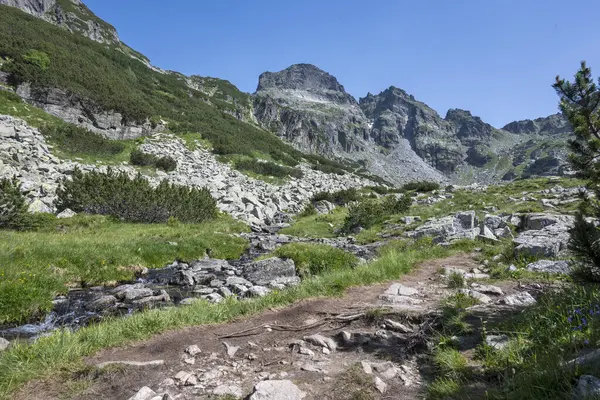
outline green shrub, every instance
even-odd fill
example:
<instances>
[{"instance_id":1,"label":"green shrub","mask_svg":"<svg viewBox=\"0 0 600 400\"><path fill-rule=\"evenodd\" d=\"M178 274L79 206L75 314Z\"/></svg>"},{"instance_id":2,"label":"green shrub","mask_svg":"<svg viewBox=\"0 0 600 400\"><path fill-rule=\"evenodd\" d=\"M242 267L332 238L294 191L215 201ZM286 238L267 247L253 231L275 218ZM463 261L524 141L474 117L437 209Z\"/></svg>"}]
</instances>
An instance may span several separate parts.
<instances>
[{"instance_id":1,"label":"green shrub","mask_svg":"<svg viewBox=\"0 0 600 400\"><path fill-rule=\"evenodd\" d=\"M304 173L299 169L281 166L272 162L265 162L254 159L242 159L234 162L235 168L241 171L246 171L255 173L261 175L283 178L288 177L302 178Z\"/></svg>"},{"instance_id":2,"label":"green shrub","mask_svg":"<svg viewBox=\"0 0 600 400\"><path fill-rule=\"evenodd\" d=\"M27 208L26 201L20 190L20 184L16 178L11 179L3 178L0 182L0 228L16 229L21 224L24 217L27 213Z\"/></svg>"},{"instance_id":3,"label":"green shrub","mask_svg":"<svg viewBox=\"0 0 600 400\"><path fill-rule=\"evenodd\" d=\"M440 189L439 183L435 182L421 181L416 181L405 184L402 188L406 191L429 192Z\"/></svg>"},{"instance_id":4,"label":"green shrub","mask_svg":"<svg viewBox=\"0 0 600 400\"><path fill-rule=\"evenodd\" d=\"M346 171L343 169L332 165L316 164L312 166L312 170L316 170L324 173L341 175L345 175Z\"/></svg>"},{"instance_id":5,"label":"green shrub","mask_svg":"<svg viewBox=\"0 0 600 400\"><path fill-rule=\"evenodd\" d=\"M290 259L294 261L299 276L303 278L320 274L329 271L355 268L358 264L358 259L353 255L340 249L325 245L319 244L297 243L290 243L279 248L274 252L274 256Z\"/></svg>"},{"instance_id":6,"label":"green shrub","mask_svg":"<svg viewBox=\"0 0 600 400\"><path fill-rule=\"evenodd\" d=\"M56 125L45 125L41 127L40 132L45 136L58 145L64 151L72 155L84 154L98 157L115 155L120 153L125 149L125 145L121 142L107 139L86 129L70 124L65 123Z\"/></svg>"},{"instance_id":7,"label":"green shrub","mask_svg":"<svg viewBox=\"0 0 600 400\"><path fill-rule=\"evenodd\" d=\"M600 281L600 229L584 219L582 212L577 212L574 225L570 232L569 249L578 261L577 274L585 279L593 281ZM596 210L596 215L600 215L599 210Z\"/></svg>"},{"instance_id":8,"label":"green shrub","mask_svg":"<svg viewBox=\"0 0 600 400\"><path fill-rule=\"evenodd\" d=\"M83 173L78 169L73 172L72 180L65 179L57 191L57 197L56 205L59 211L68 208L76 212L83 212L91 214L111 215L125 221L149 223L166 222L171 216L185 223L196 223L214 218L217 214L216 203L207 189L189 188L172 184L165 180L154 189L145 178L140 175L132 179L124 172L116 174L110 169L105 173L95 172Z\"/></svg>"},{"instance_id":9,"label":"green shrub","mask_svg":"<svg viewBox=\"0 0 600 400\"><path fill-rule=\"evenodd\" d=\"M411 202L410 197L404 196L397 199L393 196L388 196L381 200L366 199L350 206L348 214L345 219L341 232L346 234L354 232L360 228L367 229L378 223L382 222L388 216L393 214L404 213L409 209Z\"/></svg>"},{"instance_id":10,"label":"green shrub","mask_svg":"<svg viewBox=\"0 0 600 400\"><path fill-rule=\"evenodd\" d=\"M313 195L310 202L314 203L325 200L335 204L339 206L343 206L351 202L356 201L360 199L358 192L354 187L349 189L341 190L334 192L320 192Z\"/></svg>"},{"instance_id":11,"label":"green shrub","mask_svg":"<svg viewBox=\"0 0 600 400\"><path fill-rule=\"evenodd\" d=\"M169 172L175 170L177 166L176 160L169 156L159 157L152 154L144 153L138 149L136 149L131 152L130 159L130 163L134 165L143 166L152 166L165 171L165 172Z\"/></svg>"},{"instance_id":12,"label":"green shrub","mask_svg":"<svg viewBox=\"0 0 600 400\"><path fill-rule=\"evenodd\" d=\"M314 204L312 203L308 203L303 210L299 215L299 217L305 217L318 214L317 213L317 210Z\"/></svg>"}]
</instances>

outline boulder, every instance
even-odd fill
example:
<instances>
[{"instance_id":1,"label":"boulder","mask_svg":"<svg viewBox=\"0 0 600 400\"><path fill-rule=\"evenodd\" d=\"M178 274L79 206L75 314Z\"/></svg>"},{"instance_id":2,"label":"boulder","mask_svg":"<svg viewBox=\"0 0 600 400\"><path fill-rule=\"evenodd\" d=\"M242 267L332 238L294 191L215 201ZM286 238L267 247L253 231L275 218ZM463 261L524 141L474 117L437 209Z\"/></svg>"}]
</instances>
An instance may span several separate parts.
<instances>
[{"instance_id":1,"label":"boulder","mask_svg":"<svg viewBox=\"0 0 600 400\"><path fill-rule=\"evenodd\" d=\"M500 301L503 303L510 306L522 307L532 305L536 303L535 299L532 295L526 292L519 293L507 296Z\"/></svg>"},{"instance_id":2,"label":"boulder","mask_svg":"<svg viewBox=\"0 0 600 400\"><path fill-rule=\"evenodd\" d=\"M510 339L508 336L504 335L487 335L485 340L486 344L487 345L497 350L501 350L505 348L509 343Z\"/></svg>"},{"instance_id":3,"label":"boulder","mask_svg":"<svg viewBox=\"0 0 600 400\"><path fill-rule=\"evenodd\" d=\"M332 203L326 200L322 200L317 202L314 204L316 210L318 214L327 214L331 211L336 208L335 204Z\"/></svg>"},{"instance_id":4,"label":"boulder","mask_svg":"<svg viewBox=\"0 0 600 400\"><path fill-rule=\"evenodd\" d=\"M468 211L464 212L458 212L455 216L456 225L464 230L470 230L475 228L476 224L476 216L475 211Z\"/></svg>"},{"instance_id":5,"label":"boulder","mask_svg":"<svg viewBox=\"0 0 600 400\"><path fill-rule=\"evenodd\" d=\"M473 298L477 300L481 303L484 304L488 304L492 302L492 299L488 296L482 293L469 289L460 289L459 292L460 293L464 294Z\"/></svg>"},{"instance_id":6,"label":"boulder","mask_svg":"<svg viewBox=\"0 0 600 400\"><path fill-rule=\"evenodd\" d=\"M157 394L153 390L146 386L144 386L133 396L128 399L131 400L149 400L156 396Z\"/></svg>"},{"instance_id":7,"label":"boulder","mask_svg":"<svg viewBox=\"0 0 600 400\"><path fill-rule=\"evenodd\" d=\"M299 389L291 380L267 380L259 383L254 388L254 393L249 398L249 400L301 400L307 395Z\"/></svg>"},{"instance_id":8,"label":"boulder","mask_svg":"<svg viewBox=\"0 0 600 400\"><path fill-rule=\"evenodd\" d=\"M10 342L7 340L1 337L0 338L0 352L5 351L10 346Z\"/></svg>"},{"instance_id":9,"label":"boulder","mask_svg":"<svg viewBox=\"0 0 600 400\"><path fill-rule=\"evenodd\" d=\"M526 268L528 271L555 274L564 274L566 275L571 273L571 267L568 261L562 261L540 260L533 263L528 264Z\"/></svg>"},{"instance_id":10,"label":"boulder","mask_svg":"<svg viewBox=\"0 0 600 400\"><path fill-rule=\"evenodd\" d=\"M490 230L494 230L502 228L507 225L504 222L501 217L494 215L489 215L489 214L484 217L483 225L490 229Z\"/></svg>"},{"instance_id":11,"label":"boulder","mask_svg":"<svg viewBox=\"0 0 600 400\"><path fill-rule=\"evenodd\" d=\"M293 260L289 259L283 259L275 257L254 262L245 266L244 268L243 275L250 281L256 285L263 286L267 285L274 280L282 278L290 278L296 276L296 268Z\"/></svg>"},{"instance_id":12,"label":"boulder","mask_svg":"<svg viewBox=\"0 0 600 400\"><path fill-rule=\"evenodd\" d=\"M62 219L67 218L71 218L77 215L77 213L76 213L70 209L67 208L58 214L57 213L57 218Z\"/></svg>"},{"instance_id":13,"label":"boulder","mask_svg":"<svg viewBox=\"0 0 600 400\"><path fill-rule=\"evenodd\" d=\"M51 213L53 212L52 208L47 205L44 203L39 199L36 199L29 205L28 210L31 213Z\"/></svg>"},{"instance_id":14,"label":"boulder","mask_svg":"<svg viewBox=\"0 0 600 400\"><path fill-rule=\"evenodd\" d=\"M528 230L521 233L513 240L516 245L515 251L516 255L530 255L538 257L558 257L562 251L566 250L569 242L570 236L568 231L571 226L559 224L551 224L541 229L533 230Z\"/></svg>"},{"instance_id":15,"label":"boulder","mask_svg":"<svg viewBox=\"0 0 600 400\"><path fill-rule=\"evenodd\" d=\"M563 226L565 231L572 226L574 222L574 218L573 216L557 214L535 213L530 214L526 214L523 219L522 229L527 230L541 230L547 227L554 225L558 225Z\"/></svg>"},{"instance_id":16,"label":"boulder","mask_svg":"<svg viewBox=\"0 0 600 400\"><path fill-rule=\"evenodd\" d=\"M103 309L109 308L117 303L117 297L110 295L103 295L86 304L85 308L91 311L99 311Z\"/></svg>"},{"instance_id":17,"label":"boulder","mask_svg":"<svg viewBox=\"0 0 600 400\"><path fill-rule=\"evenodd\" d=\"M573 398L576 400L582 400L595 399L600 398L600 379L594 376L588 375L584 375L579 378L577 385L575 389Z\"/></svg>"},{"instance_id":18,"label":"boulder","mask_svg":"<svg viewBox=\"0 0 600 400\"><path fill-rule=\"evenodd\" d=\"M266 287L262 286L253 286L248 289L246 295L254 297L263 297L270 293L270 289Z\"/></svg>"}]
</instances>

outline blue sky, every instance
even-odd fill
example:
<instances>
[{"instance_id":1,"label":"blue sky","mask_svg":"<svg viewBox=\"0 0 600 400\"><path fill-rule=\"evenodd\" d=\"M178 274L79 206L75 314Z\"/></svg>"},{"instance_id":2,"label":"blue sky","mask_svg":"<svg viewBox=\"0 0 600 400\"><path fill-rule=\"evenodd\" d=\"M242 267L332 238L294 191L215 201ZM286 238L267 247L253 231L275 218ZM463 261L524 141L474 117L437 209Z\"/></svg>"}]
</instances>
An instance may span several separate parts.
<instances>
[{"instance_id":1,"label":"blue sky","mask_svg":"<svg viewBox=\"0 0 600 400\"><path fill-rule=\"evenodd\" d=\"M561 1L557 0L307 0L170 0L83 0L95 13L115 26L123 41L150 58L153 65L182 72L227 79L246 92L255 92L259 74L265 71L277 71L295 63L312 63L332 74L358 99L369 92L377 93L393 85L404 89L445 116L449 108L466 108L498 128L513 120L545 116L557 111L557 98L551 86L557 74L571 77L583 59L600 75L600 28L596 20L600 12L600 2L596 0Z\"/></svg>"}]
</instances>

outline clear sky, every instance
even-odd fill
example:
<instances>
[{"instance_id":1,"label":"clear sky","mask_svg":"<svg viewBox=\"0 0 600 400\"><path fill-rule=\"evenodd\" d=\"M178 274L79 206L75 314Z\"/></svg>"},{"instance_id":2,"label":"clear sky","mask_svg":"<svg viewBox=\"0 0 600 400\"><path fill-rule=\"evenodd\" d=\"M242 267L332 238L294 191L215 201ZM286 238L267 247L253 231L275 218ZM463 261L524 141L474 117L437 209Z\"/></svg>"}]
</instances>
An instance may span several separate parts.
<instances>
[{"instance_id":1,"label":"clear sky","mask_svg":"<svg viewBox=\"0 0 600 400\"><path fill-rule=\"evenodd\" d=\"M358 99L370 92L375 94L393 85L404 89L445 116L449 108L466 108L498 128L513 120L544 116L557 112L557 98L551 86L557 74L572 77L582 60L586 60L596 74L600 74L600 1L594 0L237 0L83 0L95 13L116 27L123 41L150 58L154 65L184 73L218 77L230 81L246 92L255 92L259 74L265 71L279 71L294 63L312 63L337 77L346 90Z\"/></svg>"}]
</instances>

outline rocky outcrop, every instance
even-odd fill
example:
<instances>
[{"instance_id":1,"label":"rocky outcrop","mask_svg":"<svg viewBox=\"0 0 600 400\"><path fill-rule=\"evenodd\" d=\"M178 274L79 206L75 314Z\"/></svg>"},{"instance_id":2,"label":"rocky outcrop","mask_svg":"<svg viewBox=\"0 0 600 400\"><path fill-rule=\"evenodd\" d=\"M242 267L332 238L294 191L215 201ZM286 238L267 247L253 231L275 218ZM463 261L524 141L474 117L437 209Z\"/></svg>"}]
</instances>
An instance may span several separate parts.
<instances>
[{"instance_id":1,"label":"rocky outcrop","mask_svg":"<svg viewBox=\"0 0 600 400\"><path fill-rule=\"evenodd\" d=\"M163 124L153 124L149 120L141 121L130 121L118 112L102 109L89 100L71 94L64 90L55 88L45 89L33 89L30 84L24 83L17 88L16 93L26 101L63 120L83 127L89 130L111 139L132 139L164 131L165 127Z\"/></svg>"},{"instance_id":2,"label":"rocky outcrop","mask_svg":"<svg viewBox=\"0 0 600 400\"><path fill-rule=\"evenodd\" d=\"M107 43L111 44L120 43L118 35L114 27L99 18L80 0L0 0L0 5L4 5L12 7L18 8L27 13L70 31L78 33L100 43Z\"/></svg>"},{"instance_id":3,"label":"rocky outcrop","mask_svg":"<svg viewBox=\"0 0 600 400\"><path fill-rule=\"evenodd\" d=\"M302 151L333 155L340 152L360 151L364 146L363 142L367 138L369 129L363 114L354 98L346 92L336 78L312 65L306 64L296 64L278 73L266 72L259 77L258 88L255 97L255 115L263 126L273 131L279 136L290 142Z\"/></svg>"}]
</instances>

